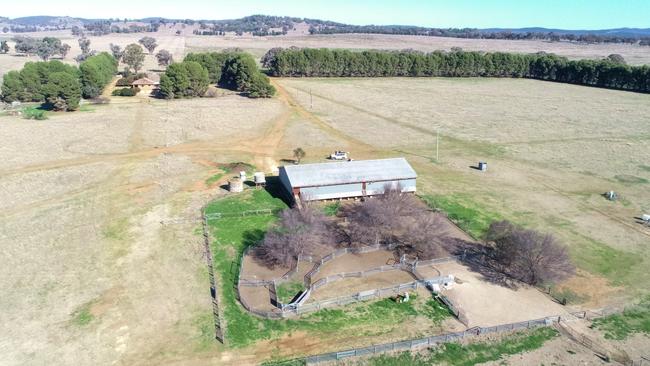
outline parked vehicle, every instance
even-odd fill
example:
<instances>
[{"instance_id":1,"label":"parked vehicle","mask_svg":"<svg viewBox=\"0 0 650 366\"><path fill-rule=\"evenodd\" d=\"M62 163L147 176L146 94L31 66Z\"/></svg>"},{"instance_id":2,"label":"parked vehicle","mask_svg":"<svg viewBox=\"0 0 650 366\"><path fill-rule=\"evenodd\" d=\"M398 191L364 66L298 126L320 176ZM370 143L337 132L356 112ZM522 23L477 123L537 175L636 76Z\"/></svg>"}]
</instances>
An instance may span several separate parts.
<instances>
[{"instance_id":1,"label":"parked vehicle","mask_svg":"<svg viewBox=\"0 0 650 366\"><path fill-rule=\"evenodd\" d=\"M348 152L340 151L336 151L330 155L330 159L333 160L348 160Z\"/></svg>"}]
</instances>

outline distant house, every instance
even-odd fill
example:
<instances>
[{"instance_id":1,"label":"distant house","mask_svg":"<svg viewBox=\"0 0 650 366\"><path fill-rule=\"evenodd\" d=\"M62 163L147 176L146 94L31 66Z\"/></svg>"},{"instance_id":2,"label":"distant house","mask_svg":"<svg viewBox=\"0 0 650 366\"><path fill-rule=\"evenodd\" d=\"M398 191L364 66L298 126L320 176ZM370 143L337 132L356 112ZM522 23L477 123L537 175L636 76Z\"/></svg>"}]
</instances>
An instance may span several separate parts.
<instances>
[{"instance_id":1,"label":"distant house","mask_svg":"<svg viewBox=\"0 0 650 366\"><path fill-rule=\"evenodd\" d=\"M404 157L387 159L351 161L297 165L290 165L279 167L279 178L286 192L296 201L307 201L364 197L383 193L386 187L400 187L402 192L415 192L417 174Z\"/></svg>"},{"instance_id":2,"label":"distant house","mask_svg":"<svg viewBox=\"0 0 650 366\"><path fill-rule=\"evenodd\" d=\"M137 87L141 89L148 88L154 89L159 87L159 82L146 77L133 81L131 84L131 87Z\"/></svg>"}]
</instances>

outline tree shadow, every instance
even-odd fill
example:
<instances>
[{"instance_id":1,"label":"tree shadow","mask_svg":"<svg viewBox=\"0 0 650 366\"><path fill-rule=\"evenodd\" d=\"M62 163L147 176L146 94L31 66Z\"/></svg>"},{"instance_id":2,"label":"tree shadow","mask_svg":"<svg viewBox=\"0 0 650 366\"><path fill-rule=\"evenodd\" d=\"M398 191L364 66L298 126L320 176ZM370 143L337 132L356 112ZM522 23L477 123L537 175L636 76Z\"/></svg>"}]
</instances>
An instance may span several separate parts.
<instances>
[{"instance_id":1,"label":"tree shadow","mask_svg":"<svg viewBox=\"0 0 650 366\"><path fill-rule=\"evenodd\" d=\"M245 249L256 246L258 244L263 240L266 232L260 229L255 229L244 231L242 243L243 243Z\"/></svg>"},{"instance_id":2,"label":"tree shadow","mask_svg":"<svg viewBox=\"0 0 650 366\"><path fill-rule=\"evenodd\" d=\"M460 256L459 261L466 266L472 271L481 274L488 282L508 288L513 289L518 288L517 284L505 271L503 267L493 257L491 248L479 243L464 240L458 238L444 237L441 242L444 249L455 256Z\"/></svg>"}]
</instances>

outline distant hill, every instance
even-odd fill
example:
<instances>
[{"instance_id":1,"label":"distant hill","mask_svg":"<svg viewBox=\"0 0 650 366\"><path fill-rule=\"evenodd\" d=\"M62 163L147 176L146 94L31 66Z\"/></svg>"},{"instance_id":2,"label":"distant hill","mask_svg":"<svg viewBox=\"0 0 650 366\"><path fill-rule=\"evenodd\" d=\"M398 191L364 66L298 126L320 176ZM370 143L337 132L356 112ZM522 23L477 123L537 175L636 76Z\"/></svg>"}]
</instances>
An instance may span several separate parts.
<instances>
[{"instance_id":1,"label":"distant hill","mask_svg":"<svg viewBox=\"0 0 650 366\"><path fill-rule=\"evenodd\" d=\"M237 19L208 20L172 19L157 17L150 17L139 19L129 19L130 22L139 22L144 24L127 31L138 32L145 30L156 32L160 23L180 23L192 25L198 24L198 28L194 30L194 34L203 35L221 35L227 32L238 34L248 33L259 36L287 34L299 24L308 27L311 34L362 33L431 36L464 38L521 40L526 39L541 39L555 41L565 40L592 43L638 43L650 46L650 28L625 28L590 30L573 30L536 27L514 28L488 28L484 29L468 28L437 28L403 25L352 25L325 20L280 16L252 15ZM8 25L13 32L27 32L54 29L66 29L74 27L85 28L93 34L98 35L126 31L124 27L117 27L110 25L118 20L76 18L64 16L30 16L11 19L0 17L0 22L4 26Z\"/></svg>"},{"instance_id":2,"label":"distant hill","mask_svg":"<svg viewBox=\"0 0 650 366\"><path fill-rule=\"evenodd\" d=\"M502 32L525 33L532 32L545 33L568 34L582 35L586 34L603 35L623 37L645 37L650 36L650 28L618 28L610 29L588 30L578 30L554 29L539 27L528 27L524 28L492 28L480 29L481 32Z\"/></svg>"}]
</instances>

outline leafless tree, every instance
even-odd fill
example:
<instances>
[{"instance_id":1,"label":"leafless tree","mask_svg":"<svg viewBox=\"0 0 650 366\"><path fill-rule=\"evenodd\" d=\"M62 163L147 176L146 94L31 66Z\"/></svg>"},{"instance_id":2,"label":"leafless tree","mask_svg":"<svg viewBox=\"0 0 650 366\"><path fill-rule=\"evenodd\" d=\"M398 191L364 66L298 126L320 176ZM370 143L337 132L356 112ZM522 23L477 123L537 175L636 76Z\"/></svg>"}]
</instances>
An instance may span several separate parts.
<instances>
[{"instance_id":1,"label":"leafless tree","mask_svg":"<svg viewBox=\"0 0 650 366\"><path fill-rule=\"evenodd\" d=\"M157 52L155 56L156 56L158 63L159 66L167 66L173 62L173 58L172 54L168 51L164 49L162 49Z\"/></svg>"},{"instance_id":2,"label":"leafless tree","mask_svg":"<svg viewBox=\"0 0 650 366\"><path fill-rule=\"evenodd\" d=\"M427 207L414 195L401 192L401 187L394 187L386 186L383 194L368 199L359 205L347 206L341 209L347 221L345 229L350 246L358 246L380 244L396 244L399 254L407 253L416 255L420 258L432 258L442 252L439 243L440 238L445 235L444 224L440 218L429 211Z\"/></svg>"},{"instance_id":3,"label":"leafless tree","mask_svg":"<svg viewBox=\"0 0 650 366\"><path fill-rule=\"evenodd\" d=\"M503 271L510 276L523 282L534 285L562 280L574 273L575 269L569 258L567 248L558 241L553 235L540 233L536 231L520 228L506 221L491 224L487 237L493 244L493 255L496 261L503 266Z\"/></svg>"},{"instance_id":4,"label":"leafless tree","mask_svg":"<svg viewBox=\"0 0 650 366\"><path fill-rule=\"evenodd\" d=\"M297 260L300 255L313 255L316 249L322 246L333 246L335 241L330 221L321 210L309 204L303 204L302 206L284 210L280 215L278 223L268 230L264 239L254 252L255 257L261 262L270 267L282 266L289 267Z\"/></svg>"}]
</instances>

